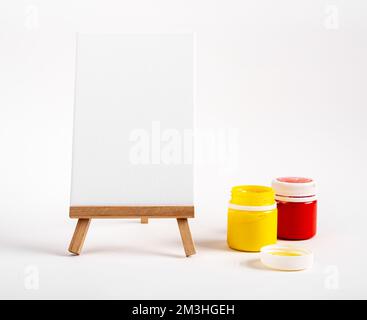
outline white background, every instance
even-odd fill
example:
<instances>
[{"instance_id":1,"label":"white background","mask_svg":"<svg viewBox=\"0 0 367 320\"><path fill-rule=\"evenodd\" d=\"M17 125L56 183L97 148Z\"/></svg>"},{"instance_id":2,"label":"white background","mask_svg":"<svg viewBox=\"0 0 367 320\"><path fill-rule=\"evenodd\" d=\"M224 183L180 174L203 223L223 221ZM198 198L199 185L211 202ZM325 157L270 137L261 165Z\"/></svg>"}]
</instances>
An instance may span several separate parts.
<instances>
[{"instance_id":1,"label":"white background","mask_svg":"<svg viewBox=\"0 0 367 320\"><path fill-rule=\"evenodd\" d=\"M49 1L2 1L0 5L0 132L1 145L0 188L0 298L179 298L367 298L365 238L367 218L364 208L367 172L366 136L367 20L367 5L364 0L332 1L283 0L275 1L171 1ZM239 129L238 139L231 142L238 152L237 162L198 165L195 176L197 218L190 223L199 254L188 259L184 258L175 221L153 221L148 225L141 225L136 221L101 221L92 223L83 256L71 258L66 251L75 224L68 219L70 187L75 40L75 32L96 33L196 32L196 123L198 128L217 130ZM269 184L272 178L284 175L302 175L314 177L319 183L319 232L316 238L300 244L315 250L315 268L304 272L288 273L269 271L259 264L258 255L230 251L226 245L226 208L231 186L241 183ZM29 282L38 273L39 287Z\"/></svg>"}]
</instances>

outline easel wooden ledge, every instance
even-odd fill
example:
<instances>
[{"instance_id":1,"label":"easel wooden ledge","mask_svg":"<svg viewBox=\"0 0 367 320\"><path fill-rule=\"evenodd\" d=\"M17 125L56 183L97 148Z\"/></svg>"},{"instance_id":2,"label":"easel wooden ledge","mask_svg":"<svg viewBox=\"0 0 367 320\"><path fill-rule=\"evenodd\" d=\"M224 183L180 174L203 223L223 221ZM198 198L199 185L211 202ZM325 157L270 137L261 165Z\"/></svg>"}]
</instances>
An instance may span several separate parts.
<instances>
[{"instance_id":1,"label":"easel wooden ledge","mask_svg":"<svg viewBox=\"0 0 367 320\"><path fill-rule=\"evenodd\" d=\"M79 219L72 239L69 248L70 252L76 255L80 254L92 219L113 219L136 218L140 218L142 224L147 224L150 218L173 218L177 219L178 225L184 248L186 256L188 257L196 253L188 222L188 218L194 218L194 206L72 206L70 209L70 218L75 219Z\"/></svg>"}]
</instances>

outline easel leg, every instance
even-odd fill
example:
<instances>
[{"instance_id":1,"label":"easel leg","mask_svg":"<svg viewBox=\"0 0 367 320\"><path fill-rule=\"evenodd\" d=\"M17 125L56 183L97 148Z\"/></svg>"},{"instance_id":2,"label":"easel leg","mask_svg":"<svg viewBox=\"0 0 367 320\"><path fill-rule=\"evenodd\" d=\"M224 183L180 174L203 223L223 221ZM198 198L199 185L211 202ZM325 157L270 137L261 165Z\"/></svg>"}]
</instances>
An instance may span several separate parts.
<instances>
[{"instance_id":1,"label":"easel leg","mask_svg":"<svg viewBox=\"0 0 367 320\"><path fill-rule=\"evenodd\" d=\"M177 220L184 248L186 256L187 257L188 257L195 254L196 252L194 244L192 238L187 218L178 218Z\"/></svg>"},{"instance_id":2,"label":"easel leg","mask_svg":"<svg viewBox=\"0 0 367 320\"><path fill-rule=\"evenodd\" d=\"M148 224L148 217L141 217L141 224Z\"/></svg>"},{"instance_id":3,"label":"easel leg","mask_svg":"<svg viewBox=\"0 0 367 320\"><path fill-rule=\"evenodd\" d=\"M79 219L72 239L69 247L69 251L74 254L79 255L82 249L86 235L88 231L91 220L92 219Z\"/></svg>"}]
</instances>

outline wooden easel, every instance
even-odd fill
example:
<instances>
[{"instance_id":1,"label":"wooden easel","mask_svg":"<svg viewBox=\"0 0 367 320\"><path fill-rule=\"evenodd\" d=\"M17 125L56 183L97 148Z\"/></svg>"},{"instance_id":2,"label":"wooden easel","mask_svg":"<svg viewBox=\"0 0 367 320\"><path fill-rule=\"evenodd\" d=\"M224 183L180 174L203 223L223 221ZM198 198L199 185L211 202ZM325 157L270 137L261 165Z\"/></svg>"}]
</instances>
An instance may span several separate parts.
<instances>
[{"instance_id":1,"label":"wooden easel","mask_svg":"<svg viewBox=\"0 0 367 320\"><path fill-rule=\"evenodd\" d=\"M173 218L177 219L178 225L182 240L186 256L188 257L196 253L188 222L188 218L194 218L194 206L74 206L70 208L70 218L79 219L72 239L70 244L69 251L76 255L80 254L92 219L113 219L136 218L140 218L142 224L147 224L149 218Z\"/></svg>"}]
</instances>

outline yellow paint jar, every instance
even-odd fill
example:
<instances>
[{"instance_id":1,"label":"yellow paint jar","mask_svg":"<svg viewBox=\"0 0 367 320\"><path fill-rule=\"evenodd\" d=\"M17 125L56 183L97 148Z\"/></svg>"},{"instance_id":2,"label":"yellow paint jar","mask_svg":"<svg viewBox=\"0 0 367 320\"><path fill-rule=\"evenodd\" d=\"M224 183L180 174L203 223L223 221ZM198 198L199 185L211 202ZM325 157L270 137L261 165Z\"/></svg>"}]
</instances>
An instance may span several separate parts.
<instances>
[{"instance_id":1,"label":"yellow paint jar","mask_svg":"<svg viewBox=\"0 0 367 320\"><path fill-rule=\"evenodd\" d=\"M269 187L261 186L248 185L246 186L237 186L232 189L232 197L229 205L228 216L228 222L227 241L230 248L242 251L259 252L262 247L276 243L277 239L277 209L275 199L275 195L273 189Z\"/></svg>"}]
</instances>

